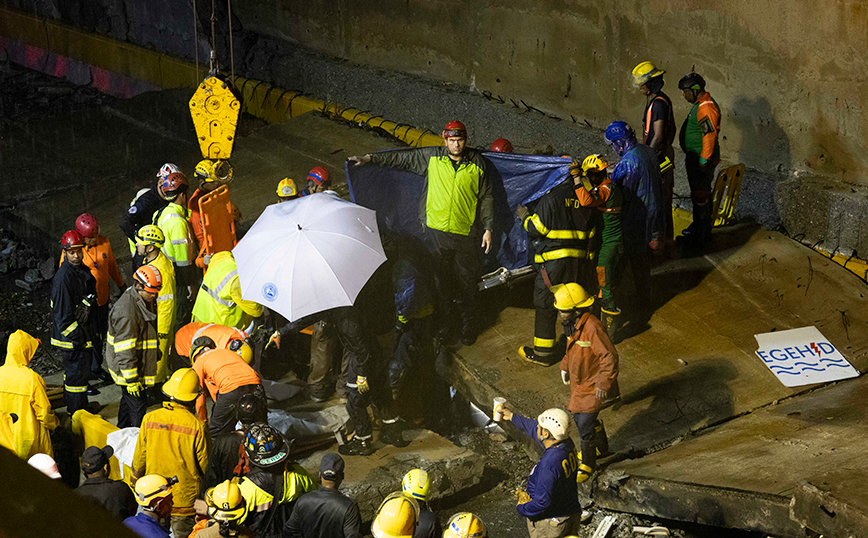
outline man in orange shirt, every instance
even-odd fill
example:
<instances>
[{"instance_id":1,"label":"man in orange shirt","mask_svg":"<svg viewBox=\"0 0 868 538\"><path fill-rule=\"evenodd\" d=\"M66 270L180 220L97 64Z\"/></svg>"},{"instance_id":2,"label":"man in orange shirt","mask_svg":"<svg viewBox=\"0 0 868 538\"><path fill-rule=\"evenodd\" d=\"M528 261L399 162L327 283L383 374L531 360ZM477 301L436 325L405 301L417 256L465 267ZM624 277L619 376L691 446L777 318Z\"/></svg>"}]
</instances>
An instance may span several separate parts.
<instances>
[{"instance_id":1,"label":"man in orange shirt","mask_svg":"<svg viewBox=\"0 0 868 538\"><path fill-rule=\"evenodd\" d=\"M108 327L109 296L110 288L109 279L113 280L121 293L127 288L113 253L109 239L99 233L100 228L97 218L90 214L84 213L75 219L75 228L84 239L83 258L83 264L90 269L91 273L96 280L97 304L90 319L93 333L93 356L91 368L91 380L101 379L106 382L113 382L110 374L102 368L103 356L103 344ZM97 390L90 387L88 394L98 394ZM65 250L60 259L61 265L65 258Z\"/></svg>"},{"instance_id":2,"label":"man in orange shirt","mask_svg":"<svg viewBox=\"0 0 868 538\"><path fill-rule=\"evenodd\" d=\"M253 393L265 397L259 376L238 354L227 349L216 349L216 344L211 338L199 336L191 345L191 359L193 363L193 369L197 374L202 387L206 388L214 403L208 424L212 437L232 432L236 423L236 409L239 399L243 395ZM197 414L201 420L206 420L207 414L204 395L200 395L196 402Z\"/></svg>"},{"instance_id":3,"label":"man in orange shirt","mask_svg":"<svg viewBox=\"0 0 868 538\"><path fill-rule=\"evenodd\" d=\"M183 357L189 357L192 351L191 347L193 341L202 336L210 337L215 343L216 349L229 349L233 341L237 341L246 342L248 337L247 333L240 329L217 324L194 321L185 325L178 330L175 335L175 348L178 354Z\"/></svg>"}]
</instances>

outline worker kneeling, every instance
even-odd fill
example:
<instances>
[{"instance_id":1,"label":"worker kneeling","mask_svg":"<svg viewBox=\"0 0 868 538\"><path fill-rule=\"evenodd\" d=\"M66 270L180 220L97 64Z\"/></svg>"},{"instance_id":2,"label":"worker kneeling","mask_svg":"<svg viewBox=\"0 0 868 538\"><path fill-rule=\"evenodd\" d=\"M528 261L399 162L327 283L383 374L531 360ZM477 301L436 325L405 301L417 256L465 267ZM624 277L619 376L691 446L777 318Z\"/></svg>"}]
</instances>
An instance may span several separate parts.
<instances>
[{"instance_id":1,"label":"worker kneeling","mask_svg":"<svg viewBox=\"0 0 868 538\"><path fill-rule=\"evenodd\" d=\"M576 484L580 463L577 457L574 444L568 433L570 425L570 417L565 411L555 408L545 411L535 420L524 417L504 408L503 418L510 421L546 449L528 478L526 490L516 491L518 513L527 519L528 530L531 538L560 538L570 533L581 518L581 506L578 500Z\"/></svg>"},{"instance_id":2,"label":"worker kneeling","mask_svg":"<svg viewBox=\"0 0 868 538\"><path fill-rule=\"evenodd\" d=\"M618 354L600 321L589 311L594 301L579 284L570 283L554 287L555 302L567 339L567 350L560 366L563 383L570 385L570 397L568 409L572 412L581 438L580 465L578 482L584 482L596 466L596 455L608 453L608 442L602 422L598 420L598 415L603 406L619 397L618 376Z\"/></svg>"},{"instance_id":3,"label":"worker kneeling","mask_svg":"<svg viewBox=\"0 0 868 538\"><path fill-rule=\"evenodd\" d=\"M192 343L190 357L202 387L206 388L214 403L208 424L211 435L216 436L232 432L236 423L236 410L240 397L246 394L257 394L264 400L264 394L258 374L245 362L244 357L253 358L248 344L241 342L238 353L230 349L217 349L214 341L206 336L201 336ZM197 416L202 420L206 420L207 414L204 393L196 401Z\"/></svg>"}]
</instances>

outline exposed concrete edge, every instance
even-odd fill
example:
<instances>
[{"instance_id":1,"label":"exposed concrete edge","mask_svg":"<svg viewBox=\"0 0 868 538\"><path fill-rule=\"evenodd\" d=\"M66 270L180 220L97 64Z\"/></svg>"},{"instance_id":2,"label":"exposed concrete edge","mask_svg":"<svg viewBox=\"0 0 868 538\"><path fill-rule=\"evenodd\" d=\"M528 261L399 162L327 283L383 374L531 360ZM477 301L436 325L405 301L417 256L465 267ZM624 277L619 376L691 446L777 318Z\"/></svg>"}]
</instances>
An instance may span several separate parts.
<instances>
[{"instance_id":1,"label":"exposed concrete edge","mask_svg":"<svg viewBox=\"0 0 868 538\"><path fill-rule=\"evenodd\" d=\"M627 475L617 471L604 471L595 477L591 495L597 506L611 510L690 522L717 527L732 528L761 532L786 538L800 538L805 536L802 526L790 517L791 498L787 497L715 486L709 486Z\"/></svg>"},{"instance_id":2,"label":"exposed concrete edge","mask_svg":"<svg viewBox=\"0 0 868 538\"><path fill-rule=\"evenodd\" d=\"M833 497L830 493L822 491L815 486L807 482L802 482L796 490L791 504L790 517L801 525L823 535L833 537L851 537L864 536L868 530L868 515L861 511Z\"/></svg>"}]
</instances>

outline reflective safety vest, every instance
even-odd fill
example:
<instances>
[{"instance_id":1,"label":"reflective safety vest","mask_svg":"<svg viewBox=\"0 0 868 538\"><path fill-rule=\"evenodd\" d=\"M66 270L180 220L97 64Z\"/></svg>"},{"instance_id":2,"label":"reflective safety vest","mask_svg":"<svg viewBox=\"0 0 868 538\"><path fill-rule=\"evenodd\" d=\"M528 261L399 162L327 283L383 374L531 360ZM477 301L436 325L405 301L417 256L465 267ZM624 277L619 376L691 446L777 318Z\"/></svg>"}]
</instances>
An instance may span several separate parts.
<instances>
[{"instance_id":1,"label":"reflective safety vest","mask_svg":"<svg viewBox=\"0 0 868 538\"><path fill-rule=\"evenodd\" d=\"M157 314L150 309L134 287L129 287L120 297L110 312L107 338L106 359L109 370L116 384L124 386L138 382L151 387L157 383L157 369L160 356L157 332Z\"/></svg>"},{"instance_id":2,"label":"reflective safety vest","mask_svg":"<svg viewBox=\"0 0 868 538\"><path fill-rule=\"evenodd\" d=\"M595 223L598 217L595 209L583 207L578 199L571 180L568 179L547 192L539 201L533 214L525 219L523 225L533 243L535 251L534 263L538 263L565 258L576 258L586 260L593 260L596 254L589 247L590 239L595 236Z\"/></svg>"},{"instance_id":3,"label":"reflective safety vest","mask_svg":"<svg viewBox=\"0 0 868 538\"><path fill-rule=\"evenodd\" d=\"M196 247L192 229L187 217L187 209L172 202L165 207L155 212L153 216L153 224L159 227L165 235L165 241L162 251L171 262L178 267L185 267L192 264L196 256Z\"/></svg>"},{"instance_id":4,"label":"reflective safety vest","mask_svg":"<svg viewBox=\"0 0 868 538\"><path fill-rule=\"evenodd\" d=\"M306 492L318 489L316 482L300 465L293 463L284 471L284 489L282 498L278 504L283 504L293 502ZM253 518L257 515L269 510L274 500L274 496L260 487L249 477L244 477L237 483L248 508L248 518Z\"/></svg>"},{"instance_id":5,"label":"reflective safety vest","mask_svg":"<svg viewBox=\"0 0 868 538\"><path fill-rule=\"evenodd\" d=\"M193 320L202 322L218 324L242 329L250 323L251 319L262 315L263 310L262 306L254 302L241 299L240 283L238 278L236 262L230 251L224 251L213 255L207 272L199 289L193 311Z\"/></svg>"}]
</instances>

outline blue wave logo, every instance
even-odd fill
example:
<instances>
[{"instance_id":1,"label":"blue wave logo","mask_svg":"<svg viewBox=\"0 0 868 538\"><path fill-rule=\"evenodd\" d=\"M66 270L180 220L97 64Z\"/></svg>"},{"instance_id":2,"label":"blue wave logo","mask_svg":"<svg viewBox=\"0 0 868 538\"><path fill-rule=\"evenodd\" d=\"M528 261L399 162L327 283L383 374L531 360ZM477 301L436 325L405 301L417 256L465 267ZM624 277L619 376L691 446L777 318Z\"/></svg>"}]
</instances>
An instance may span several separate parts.
<instances>
[{"instance_id":1,"label":"blue wave logo","mask_svg":"<svg viewBox=\"0 0 868 538\"><path fill-rule=\"evenodd\" d=\"M278 295L278 290L276 286L272 283L267 283L263 285L262 291L262 295L266 300L271 302L275 301Z\"/></svg>"}]
</instances>

